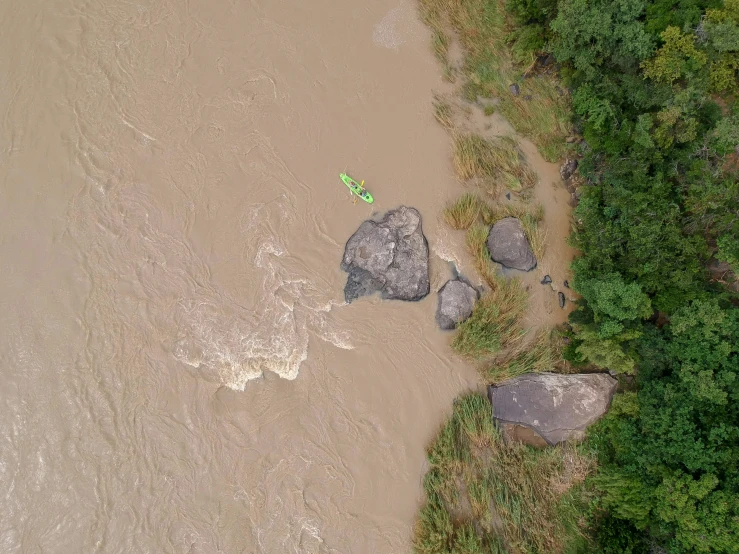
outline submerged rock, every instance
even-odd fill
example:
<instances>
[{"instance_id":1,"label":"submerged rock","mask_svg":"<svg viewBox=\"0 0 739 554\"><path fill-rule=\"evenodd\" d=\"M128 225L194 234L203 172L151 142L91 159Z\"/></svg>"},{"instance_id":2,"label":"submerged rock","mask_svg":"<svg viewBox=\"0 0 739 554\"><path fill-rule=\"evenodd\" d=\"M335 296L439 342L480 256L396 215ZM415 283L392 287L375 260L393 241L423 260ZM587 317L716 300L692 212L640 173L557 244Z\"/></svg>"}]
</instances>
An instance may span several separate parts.
<instances>
[{"instance_id":1,"label":"submerged rock","mask_svg":"<svg viewBox=\"0 0 739 554\"><path fill-rule=\"evenodd\" d=\"M551 277L548 274L544 276L544 278L539 282L543 285L549 284L553 282L552 281Z\"/></svg>"},{"instance_id":2,"label":"submerged rock","mask_svg":"<svg viewBox=\"0 0 739 554\"><path fill-rule=\"evenodd\" d=\"M591 374L561 375L552 373L524 374L497 386L488 387L488 395L493 407L493 417L509 438L515 438L537 446L545 444L554 445L567 440L583 439L586 428L600 418L608 409L618 382L607 374Z\"/></svg>"},{"instance_id":3,"label":"submerged rock","mask_svg":"<svg viewBox=\"0 0 739 554\"><path fill-rule=\"evenodd\" d=\"M566 300L564 293L560 292L558 292L558 300L560 308L564 308Z\"/></svg>"},{"instance_id":4,"label":"submerged rock","mask_svg":"<svg viewBox=\"0 0 739 554\"><path fill-rule=\"evenodd\" d=\"M344 292L346 302L350 302L359 297L380 292L383 299L394 299L410 301L419 300L427 295L430 289L429 276L429 257L428 244L422 230L421 216L416 209L403 206L387 212L380 221L365 220L347 242L340 268L349 273Z\"/></svg>"},{"instance_id":5,"label":"submerged rock","mask_svg":"<svg viewBox=\"0 0 739 554\"><path fill-rule=\"evenodd\" d=\"M566 181L571 178L577 169L579 165L577 159L567 159L564 164L560 168L560 173L562 180Z\"/></svg>"},{"instance_id":6,"label":"submerged rock","mask_svg":"<svg viewBox=\"0 0 739 554\"><path fill-rule=\"evenodd\" d=\"M510 217L499 220L491 229L487 239L487 245L493 261L500 263L506 267L523 271L529 271L536 267L537 261L530 246L520 221L516 218Z\"/></svg>"},{"instance_id":7,"label":"submerged rock","mask_svg":"<svg viewBox=\"0 0 739 554\"><path fill-rule=\"evenodd\" d=\"M450 330L455 329L457 325L467 319L471 314L475 304L479 297L479 293L472 285L462 278L458 277L448 281L441 287L438 293L438 301L436 315L436 320L439 326L443 330Z\"/></svg>"}]
</instances>

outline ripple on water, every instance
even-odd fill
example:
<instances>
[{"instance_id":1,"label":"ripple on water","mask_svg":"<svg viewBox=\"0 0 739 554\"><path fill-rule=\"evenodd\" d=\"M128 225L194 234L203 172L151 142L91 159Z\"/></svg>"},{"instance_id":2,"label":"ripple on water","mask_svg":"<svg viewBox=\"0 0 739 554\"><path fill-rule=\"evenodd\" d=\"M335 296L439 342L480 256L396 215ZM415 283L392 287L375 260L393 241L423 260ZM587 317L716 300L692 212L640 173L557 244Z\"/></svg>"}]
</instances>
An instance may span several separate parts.
<instances>
[{"instance_id":1,"label":"ripple on water","mask_svg":"<svg viewBox=\"0 0 739 554\"><path fill-rule=\"evenodd\" d=\"M379 23L374 26L372 38L375 45L390 49L396 50L402 45L406 43L422 39L424 35L419 28L418 20L414 3L408 0L403 0L399 5L389 10Z\"/></svg>"}]
</instances>

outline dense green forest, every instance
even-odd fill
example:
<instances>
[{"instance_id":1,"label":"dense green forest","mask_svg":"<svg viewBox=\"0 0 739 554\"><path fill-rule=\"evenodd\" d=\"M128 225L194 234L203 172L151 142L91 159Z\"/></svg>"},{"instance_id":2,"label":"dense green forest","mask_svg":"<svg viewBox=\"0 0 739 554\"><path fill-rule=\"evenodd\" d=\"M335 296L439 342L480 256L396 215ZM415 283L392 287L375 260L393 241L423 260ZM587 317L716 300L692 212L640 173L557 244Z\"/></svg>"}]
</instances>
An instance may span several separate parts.
<instances>
[{"instance_id":1,"label":"dense green forest","mask_svg":"<svg viewBox=\"0 0 739 554\"><path fill-rule=\"evenodd\" d=\"M708 269L719 260L739 272L739 106L736 101L739 64L739 0L508 0L506 8L514 23L509 38L519 60L549 52L557 62L562 80L570 87L575 123L585 142L580 143L582 190L574 215L577 227L571 239L581 253L573 265L574 287L583 299L571 317L572 340L565 354L573 364L591 364L634 376L632 391L617 396L610 414L591 431L589 441L597 454L599 470L588 482L597 493L590 509L591 552L616 553L664 552L675 553L739 553L739 310L730 272L721 279Z\"/></svg>"}]
</instances>

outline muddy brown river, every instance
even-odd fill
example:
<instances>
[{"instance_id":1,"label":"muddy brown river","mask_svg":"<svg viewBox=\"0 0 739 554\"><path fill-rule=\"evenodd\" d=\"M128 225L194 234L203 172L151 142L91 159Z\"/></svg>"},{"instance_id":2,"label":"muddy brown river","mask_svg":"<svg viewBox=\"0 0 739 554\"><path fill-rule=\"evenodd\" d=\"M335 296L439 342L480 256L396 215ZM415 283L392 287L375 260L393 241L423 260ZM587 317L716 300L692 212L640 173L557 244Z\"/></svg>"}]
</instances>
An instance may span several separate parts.
<instances>
[{"instance_id":1,"label":"muddy brown river","mask_svg":"<svg viewBox=\"0 0 739 554\"><path fill-rule=\"evenodd\" d=\"M6 0L0 4L0 414L0 551L4 553L333 553L408 553L425 467L424 450L459 393L481 386L473 368L454 357L434 321L435 293L416 304L365 298L346 306L342 296L346 276L339 267L345 241L366 217L405 204L419 209L430 246L432 293L451 275L446 261L455 259L464 271L463 234L448 231L438 217L442 206L461 192L450 163L449 138L432 116L432 91L444 83L412 0L290 2L283 0ZM353 203L337 175L344 170L366 182L376 204ZM533 161L537 171L550 173L536 198L566 204L567 192L553 188L557 167ZM541 313L552 313L552 300L534 299ZM565 234L568 219L546 213ZM572 254L554 248L552 256L568 261Z\"/></svg>"},{"instance_id":2,"label":"muddy brown river","mask_svg":"<svg viewBox=\"0 0 739 554\"><path fill-rule=\"evenodd\" d=\"M425 448L458 393L478 385L473 369L454 359L434 322L435 296L414 304L364 299L345 306L340 262L344 243L364 218L405 203L420 209L431 248L433 291L450 276L444 259L459 246L437 219L440 206L459 191L450 165L448 138L432 117L431 95L441 76L411 0L352 1L172 0L6 0L0 4L0 255L3 269L0 273L0 551L7 553L408 553L414 515L421 498ZM365 180L377 203L354 205L337 176L343 170Z\"/></svg>"}]
</instances>

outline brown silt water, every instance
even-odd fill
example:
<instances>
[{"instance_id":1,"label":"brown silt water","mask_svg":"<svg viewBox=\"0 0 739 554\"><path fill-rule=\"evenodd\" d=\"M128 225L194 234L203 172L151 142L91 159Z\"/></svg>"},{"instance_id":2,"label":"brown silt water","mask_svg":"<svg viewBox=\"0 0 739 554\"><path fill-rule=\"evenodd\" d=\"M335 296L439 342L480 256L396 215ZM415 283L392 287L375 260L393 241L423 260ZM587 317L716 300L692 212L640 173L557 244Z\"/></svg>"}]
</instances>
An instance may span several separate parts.
<instances>
[{"instance_id":1,"label":"brown silt water","mask_svg":"<svg viewBox=\"0 0 739 554\"><path fill-rule=\"evenodd\" d=\"M454 359L434 321L435 295L419 303L343 300L344 273L339 269L344 243L366 217L405 204L419 209L431 248L433 291L449 276L436 252L453 249L437 223L438 207L455 194L446 135L433 121L430 99L439 71L428 48L428 34L410 1L350 2L45 1L8 0L0 6L2 144L0 148L1 326L0 482L4 506L0 520L1 552L210 553L408 552L424 467L424 450L457 394L478 384L473 370ZM344 171L365 182L376 203L353 202L337 175Z\"/></svg>"},{"instance_id":2,"label":"brown silt water","mask_svg":"<svg viewBox=\"0 0 739 554\"><path fill-rule=\"evenodd\" d=\"M459 393L481 386L473 368L452 355L447 335L435 325L436 291L451 276L446 261L464 248L464 237L445 228L439 217L442 206L461 192L450 163L449 139L432 115L432 90L441 83L440 70L429 49L429 36L411 0L286 2L215 0L208 1L7 0L0 5L0 211L0 328L3 340L0 350L0 551L7 553L409 553L414 516L421 500L426 448ZM432 294L417 304L364 298L347 305L342 294L346 276L339 268L345 242L364 219L402 205L418 208L430 246ZM376 202L354 204L339 172L364 181Z\"/></svg>"}]
</instances>

